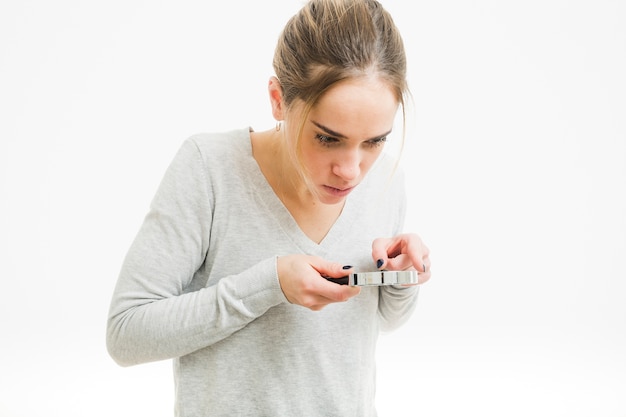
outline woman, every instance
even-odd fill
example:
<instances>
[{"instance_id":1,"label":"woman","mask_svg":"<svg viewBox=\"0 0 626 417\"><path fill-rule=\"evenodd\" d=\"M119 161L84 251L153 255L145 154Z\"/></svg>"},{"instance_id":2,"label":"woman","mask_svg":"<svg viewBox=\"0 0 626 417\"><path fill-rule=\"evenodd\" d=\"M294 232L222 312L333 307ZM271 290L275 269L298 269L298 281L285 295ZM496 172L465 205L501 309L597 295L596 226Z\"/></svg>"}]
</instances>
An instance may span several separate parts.
<instances>
[{"instance_id":1,"label":"woman","mask_svg":"<svg viewBox=\"0 0 626 417\"><path fill-rule=\"evenodd\" d=\"M145 220L124 261L110 309L107 342L111 355L121 366L172 358L175 370L176 416L310 416L375 416L375 346L379 330L392 330L407 320L415 307L419 286L358 287L338 284L325 278L339 278L353 272L377 269L419 271L419 284L430 279L428 251L416 234L401 234L405 206L404 185L395 161L381 151L407 93L405 59L401 37L387 12L374 0L311 0L288 22L279 40L274 59L275 74L267 86L276 127L259 133L247 128L224 133L193 136L185 142L167 170Z\"/></svg>"}]
</instances>

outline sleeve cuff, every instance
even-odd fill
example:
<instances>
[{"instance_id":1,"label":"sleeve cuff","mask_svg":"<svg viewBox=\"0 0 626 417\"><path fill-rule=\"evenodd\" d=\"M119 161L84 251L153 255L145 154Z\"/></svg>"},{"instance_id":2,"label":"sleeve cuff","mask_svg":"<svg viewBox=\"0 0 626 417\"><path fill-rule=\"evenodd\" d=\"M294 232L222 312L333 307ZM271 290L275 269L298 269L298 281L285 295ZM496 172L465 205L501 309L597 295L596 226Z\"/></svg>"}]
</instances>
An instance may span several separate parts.
<instances>
[{"instance_id":1,"label":"sleeve cuff","mask_svg":"<svg viewBox=\"0 0 626 417\"><path fill-rule=\"evenodd\" d=\"M280 286L278 278L276 262L276 257L272 257L260 262L242 273L237 279L233 280L233 290L235 294L239 294L242 303L250 312L253 316L259 316L263 314L272 307L285 302L288 302Z\"/></svg>"}]
</instances>

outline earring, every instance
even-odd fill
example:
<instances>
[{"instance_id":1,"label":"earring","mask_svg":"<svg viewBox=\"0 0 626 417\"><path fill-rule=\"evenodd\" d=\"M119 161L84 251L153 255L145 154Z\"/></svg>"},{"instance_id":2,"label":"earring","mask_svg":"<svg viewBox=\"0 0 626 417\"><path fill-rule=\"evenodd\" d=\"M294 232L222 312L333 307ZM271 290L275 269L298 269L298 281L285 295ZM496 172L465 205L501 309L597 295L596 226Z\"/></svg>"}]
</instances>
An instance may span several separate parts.
<instances>
[{"instance_id":1,"label":"earring","mask_svg":"<svg viewBox=\"0 0 626 417\"><path fill-rule=\"evenodd\" d=\"M276 125L275 129L278 133L281 129L282 124L281 122L277 122Z\"/></svg>"}]
</instances>

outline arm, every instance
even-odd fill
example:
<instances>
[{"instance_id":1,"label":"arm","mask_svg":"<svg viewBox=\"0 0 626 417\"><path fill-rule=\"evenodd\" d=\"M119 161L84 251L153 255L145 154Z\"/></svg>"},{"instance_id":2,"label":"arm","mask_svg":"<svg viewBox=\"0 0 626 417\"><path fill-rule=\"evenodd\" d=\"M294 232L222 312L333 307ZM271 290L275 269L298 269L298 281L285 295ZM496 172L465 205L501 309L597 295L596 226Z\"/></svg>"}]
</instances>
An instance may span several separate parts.
<instances>
[{"instance_id":1,"label":"arm","mask_svg":"<svg viewBox=\"0 0 626 417\"><path fill-rule=\"evenodd\" d=\"M396 212L396 219L394 225L394 237L375 239L372 245L372 257L379 270L418 270L418 285L412 286L383 286L379 288L379 314L382 329L388 331L395 329L405 323L410 317L416 306L420 284L425 283L430 277L430 269L429 250L417 234L400 234L406 214L406 200L404 180L404 175L400 174L398 178L397 186L394 190L397 199L395 204Z\"/></svg>"},{"instance_id":2,"label":"arm","mask_svg":"<svg viewBox=\"0 0 626 417\"><path fill-rule=\"evenodd\" d=\"M429 280L431 274L430 269L429 250L423 243L419 236L415 234L402 234L391 238L381 238L374 241L372 247L372 257L376 259L380 269L397 270L418 270L418 285L406 286L388 286L380 287L379 310L383 330L393 330L406 322L414 310L416 305L420 285Z\"/></svg>"},{"instance_id":3,"label":"arm","mask_svg":"<svg viewBox=\"0 0 626 417\"><path fill-rule=\"evenodd\" d=\"M271 307L286 301L278 281L275 258L265 259L236 275L222 278L216 285L189 292L189 287L195 274L202 267L207 251L212 220L211 189L201 157L193 142L186 141L168 169L153 201L149 212L124 261L112 299L107 326L107 346L112 357L121 365L129 365L181 356L212 344L229 336L263 314Z\"/></svg>"}]
</instances>

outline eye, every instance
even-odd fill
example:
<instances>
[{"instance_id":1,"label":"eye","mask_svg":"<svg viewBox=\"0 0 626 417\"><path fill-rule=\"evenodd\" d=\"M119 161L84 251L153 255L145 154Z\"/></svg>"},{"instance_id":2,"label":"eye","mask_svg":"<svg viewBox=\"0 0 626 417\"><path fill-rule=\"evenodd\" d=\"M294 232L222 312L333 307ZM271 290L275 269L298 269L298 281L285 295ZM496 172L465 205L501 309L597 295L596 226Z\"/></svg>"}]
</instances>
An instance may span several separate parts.
<instances>
[{"instance_id":1,"label":"eye","mask_svg":"<svg viewBox=\"0 0 626 417\"><path fill-rule=\"evenodd\" d=\"M374 147L382 146L386 141L388 137L384 136L379 138L368 140L370 141L365 142L367 146Z\"/></svg>"},{"instance_id":2,"label":"eye","mask_svg":"<svg viewBox=\"0 0 626 417\"><path fill-rule=\"evenodd\" d=\"M316 138L322 145L327 146L331 146L339 142L339 140L330 136L320 134L316 134Z\"/></svg>"}]
</instances>

